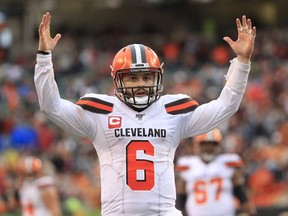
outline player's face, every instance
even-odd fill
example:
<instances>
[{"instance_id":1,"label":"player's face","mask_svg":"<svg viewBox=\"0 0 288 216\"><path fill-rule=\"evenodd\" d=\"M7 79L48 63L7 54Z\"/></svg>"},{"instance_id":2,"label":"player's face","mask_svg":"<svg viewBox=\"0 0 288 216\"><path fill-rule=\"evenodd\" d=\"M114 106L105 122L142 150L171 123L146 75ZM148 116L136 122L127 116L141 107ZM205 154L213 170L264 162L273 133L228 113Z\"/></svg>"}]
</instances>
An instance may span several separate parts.
<instances>
[{"instance_id":1,"label":"player's face","mask_svg":"<svg viewBox=\"0 0 288 216\"><path fill-rule=\"evenodd\" d=\"M200 145L200 150L203 154L204 152L207 153L211 154L215 152L215 147L216 149L217 144L213 142L202 142Z\"/></svg>"},{"instance_id":2,"label":"player's face","mask_svg":"<svg viewBox=\"0 0 288 216\"><path fill-rule=\"evenodd\" d=\"M134 95L138 97L147 96L149 93L149 88L147 87L155 85L154 84L154 80L155 74L151 72L143 72L139 73L133 73L125 74L123 77L123 83L126 89L127 87L130 88L132 87L136 89L133 90ZM128 92L132 90L130 89L128 89L126 93L131 93L132 95L132 92Z\"/></svg>"},{"instance_id":3,"label":"player's face","mask_svg":"<svg viewBox=\"0 0 288 216\"><path fill-rule=\"evenodd\" d=\"M219 152L219 148L220 148L216 142L202 142L199 147L200 147L200 156L205 162L209 162L213 160L217 155Z\"/></svg>"}]
</instances>

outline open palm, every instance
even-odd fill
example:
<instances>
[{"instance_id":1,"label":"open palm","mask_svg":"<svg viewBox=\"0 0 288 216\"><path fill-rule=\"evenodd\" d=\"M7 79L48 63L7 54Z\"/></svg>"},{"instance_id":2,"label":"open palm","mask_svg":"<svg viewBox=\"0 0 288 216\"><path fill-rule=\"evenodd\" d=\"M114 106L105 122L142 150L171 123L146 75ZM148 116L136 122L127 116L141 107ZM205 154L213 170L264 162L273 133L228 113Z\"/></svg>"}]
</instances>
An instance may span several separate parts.
<instances>
[{"instance_id":1,"label":"open palm","mask_svg":"<svg viewBox=\"0 0 288 216\"><path fill-rule=\"evenodd\" d=\"M53 50L56 46L58 42L61 37L61 34L55 34L57 35L53 38L51 37L50 30L50 26L51 16L49 12L48 12L43 15L42 20L39 26L39 41L38 50L43 51L49 52Z\"/></svg>"},{"instance_id":2,"label":"open palm","mask_svg":"<svg viewBox=\"0 0 288 216\"><path fill-rule=\"evenodd\" d=\"M234 41L229 37L227 37L227 36L223 38L230 46L237 55L237 58L242 61L242 62L247 63L249 62L254 48L254 43L256 35L256 27L252 27L252 23L250 19L246 19L246 15L242 16L242 24L239 18L236 19L236 23L238 31L238 37L236 41Z\"/></svg>"}]
</instances>

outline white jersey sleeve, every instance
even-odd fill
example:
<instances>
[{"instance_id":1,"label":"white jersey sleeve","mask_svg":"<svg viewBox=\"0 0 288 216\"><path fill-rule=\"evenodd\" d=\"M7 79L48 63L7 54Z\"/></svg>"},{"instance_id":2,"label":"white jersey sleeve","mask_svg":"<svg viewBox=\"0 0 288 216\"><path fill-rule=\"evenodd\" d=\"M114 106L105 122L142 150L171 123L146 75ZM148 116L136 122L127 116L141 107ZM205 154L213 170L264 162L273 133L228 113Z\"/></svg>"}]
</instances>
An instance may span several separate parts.
<instances>
[{"instance_id":1,"label":"white jersey sleeve","mask_svg":"<svg viewBox=\"0 0 288 216\"><path fill-rule=\"evenodd\" d=\"M250 64L244 64L236 59L232 59L230 67L228 71L229 77L226 84L222 90L220 95L217 99L201 105L196 108L191 116L185 119L183 123L185 124L183 128L186 130L185 138L190 137L205 133L216 127L220 124L225 120L232 116L239 108L245 89L250 68Z\"/></svg>"},{"instance_id":2,"label":"white jersey sleeve","mask_svg":"<svg viewBox=\"0 0 288 216\"><path fill-rule=\"evenodd\" d=\"M91 120L90 113L85 111L79 106L67 100L61 98L59 92L58 87L54 79L54 73L51 54L47 55L43 55L37 54L34 79L40 107L41 111L45 113L48 117L50 119L59 126L68 132L79 136L93 138L93 134L91 128L95 128Z\"/></svg>"}]
</instances>

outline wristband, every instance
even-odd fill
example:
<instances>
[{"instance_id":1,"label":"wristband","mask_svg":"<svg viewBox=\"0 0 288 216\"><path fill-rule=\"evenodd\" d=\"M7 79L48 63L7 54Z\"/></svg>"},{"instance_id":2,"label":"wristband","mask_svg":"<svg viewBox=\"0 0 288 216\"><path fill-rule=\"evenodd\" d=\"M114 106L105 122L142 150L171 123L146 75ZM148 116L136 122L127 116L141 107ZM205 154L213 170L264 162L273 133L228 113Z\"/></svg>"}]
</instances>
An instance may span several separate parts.
<instances>
[{"instance_id":1,"label":"wristband","mask_svg":"<svg viewBox=\"0 0 288 216\"><path fill-rule=\"evenodd\" d=\"M38 54L45 55L49 55L50 53L50 52L38 50L37 53Z\"/></svg>"},{"instance_id":2,"label":"wristband","mask_svg":"<svg viewBox=\"0 0 288 216\"><path fill-rule=\"evenodd\" d=\"M233 193L239 200L241 204L242 204L248 201L248 199L245 189L243 185L235 185L233 188Z\"/></svg>"}]
</instances>

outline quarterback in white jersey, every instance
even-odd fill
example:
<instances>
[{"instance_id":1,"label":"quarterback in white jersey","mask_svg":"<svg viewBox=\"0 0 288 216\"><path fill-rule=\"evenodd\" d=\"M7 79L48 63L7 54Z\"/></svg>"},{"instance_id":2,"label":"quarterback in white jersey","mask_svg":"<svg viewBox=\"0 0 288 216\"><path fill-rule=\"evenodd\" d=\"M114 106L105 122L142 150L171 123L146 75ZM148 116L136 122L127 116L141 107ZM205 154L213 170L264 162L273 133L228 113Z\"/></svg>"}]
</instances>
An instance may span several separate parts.
<instances>
[{"instance_id":1,"label":"quarterback in white jersey","mask_svg":"<svg viewBox=\"0 0 288 216\"><path fill-rule=\"evenodd\" d=\"M184 138L196 135L210 130L232 115L238 110L246 85L250 68L250 60L254 45L254 41L256 34L256 28L252 26L251 20L243 16L241 22L238 18L236 22L238 29L238 40L234 42L228 37L224 37L238 56L233 59L227 75L227 82L219 98L206 104L199 106L197 102L186 95L169 95L161 96L163 91L162 81L163 69L157 56L151 48L141 44L131 44L121 49L116 55L111 66L115 89L115 96L92 94L84 95L76 104L61 98L54 76L51 52L61 37L59 33L52 39L50 35L50 13L45 13L39 27L39 45L37 55L34 79L41 109L50 119L62 128L74 134L89 138L93 143L99 158L100 163L102 216L176 216L182 213L175 208L175 201L176 197L173 160L175 151L180 141Z\"/></svg>"},{"instance_id":2,"label":"quarterback in white jersey","mask_svg":"<svg viewBox=\"0 0 288 216\"><path fill-rule=\"evenodd\" d=\"M194 145L199 145L199 155L189 155L180 157L177 161L176 171L178 170L180 178L177 183L177 191L179 199L181 199L179 195L184 192L187 196L185 200L183 199L187 216L235 216L236 212L235 197L239 199L239 202L242 206L244 211L250 215L254 214L254 209L248 199L246 193L244 177L242 171L243 162L239 155L235 154L220 154L220 145L222 138L222 136L219 129L215 128L207 133L195 137ZM182 184L178 183L182 180Z\"/></svg>"},{"instance_id":3,"label":"quarterback in white jersey","mask_svg":"<svg viewBox=\"0 0 288 216\"><path fill-rule=\"evenodd\" d=\"M61 209L59 198L54 179L50 176L41 176L42 166L42 161L38 158L33 156L29 156L22 160L20 165L23 181L19 189L19 194L22 216L62 216Z\"/></svg>"}]
</instances>

